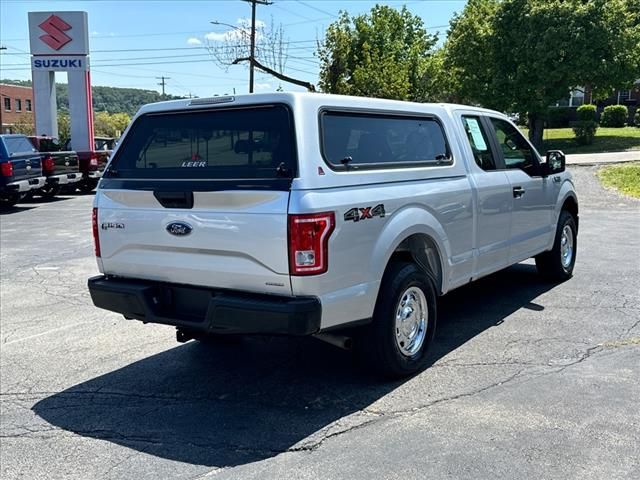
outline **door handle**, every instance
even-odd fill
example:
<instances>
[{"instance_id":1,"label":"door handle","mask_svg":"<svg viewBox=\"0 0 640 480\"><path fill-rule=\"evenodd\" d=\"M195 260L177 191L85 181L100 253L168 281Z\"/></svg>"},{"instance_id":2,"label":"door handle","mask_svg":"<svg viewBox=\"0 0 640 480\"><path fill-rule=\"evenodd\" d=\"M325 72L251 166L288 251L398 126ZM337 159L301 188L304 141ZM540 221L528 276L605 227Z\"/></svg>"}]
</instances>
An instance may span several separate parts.
<instances>
[{"instance_id":1,"label":"door handle","mask_svg":"<svg viewBox=\"0 0 640 480\"><path fill-rule=\"evenodd\" d=\"M513 188L513 196L514 198L518 198L522 197L525 193L525 191L522 187L518 186L514 187Z\"/></svg>"},{"instance_id":2,"label":"door handle","mask_svg":"<svg viewBox=\"0 0 640 480\"><path fill-rule=\"evenodd\" d=\"M561 181L561 177L559 176L555 176L554 175L553 180L556 183L560 183Z\"/></svg>"}]
</instances>

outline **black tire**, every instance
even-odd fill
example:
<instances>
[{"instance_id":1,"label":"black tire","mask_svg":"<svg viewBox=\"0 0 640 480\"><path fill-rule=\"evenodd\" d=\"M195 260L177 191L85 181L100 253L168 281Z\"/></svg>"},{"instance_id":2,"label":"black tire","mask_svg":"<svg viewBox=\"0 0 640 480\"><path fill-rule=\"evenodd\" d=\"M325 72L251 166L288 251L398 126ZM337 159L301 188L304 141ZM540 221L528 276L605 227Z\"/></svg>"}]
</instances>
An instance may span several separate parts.
<instances>
[{"instance_id":1,"label":"black tire","mask_svg":"<svg viewBox=\"0 0 640 480\"><path fill-rule=\"evenodd\" d=\"M61 186L56 184L46 184L39 192L40 196L45 199L52 199L57 196L60 192L61 190Z\"/></svg>"},{"instance_id":2,"label":"black tire","mask_svg":"<svg viewBox=\"0 0 640 480\"><path fill-rule=\"evenodd\" d=\"M405 262L393 262L387 269L383 278L375 308L372 323L366 327L356 339L356 350L361 360L367 368L371 368L377 373L390 378L399 378L411 375L425 368L428 363L428 352L435 333L437 315L436 296L433 280L413 263ZM401 341L396 326L396 318L401 301L407 292L413 291L412 287L421 291L426 301L427 322L424 331L424 336L419 349L410 355L401 351L400 345Z\"/></svg>"},{"instance_id":3,"label":"black tire","mask_svg":"<svg viewBox=\"0 0 640 480\"><path fill-rule=\"evenodd\" d=\"M83 179L83 180L79 182L78 187L77 187L80 192L84 194L88 194L92 192L97 186L98 184L98 180L92 179Z\"/></svg>"},{"instance_id":4,"label":"black tire","mask_svg":"<svg viewBox=\"0 0 640 480\"><path fill-rule=\"evenodd\" d=\"M562 210L559 218L554 243L552 250L542 253L535 257L536 265L538 272L546 279L553 282L562 282L567 280L572 277L577 254L577 227L576 220L570 212ZM571 239L572 245L570 261L566 262L563 253L563 232L565 232L565 228L569 228L571 232Z\"/></svg>"},{"instance_id":5,"label":"black tire","mask_svg":"<svg viewBox=\"0 0 640 480\"><path fill-rule=\"evenodd\" d=\"M2 196L0 198L0 207L5 208L10 208L14 206L22 199L20 195L18 194L14 194L10 195Z\"/></svg>"}]
</instances>

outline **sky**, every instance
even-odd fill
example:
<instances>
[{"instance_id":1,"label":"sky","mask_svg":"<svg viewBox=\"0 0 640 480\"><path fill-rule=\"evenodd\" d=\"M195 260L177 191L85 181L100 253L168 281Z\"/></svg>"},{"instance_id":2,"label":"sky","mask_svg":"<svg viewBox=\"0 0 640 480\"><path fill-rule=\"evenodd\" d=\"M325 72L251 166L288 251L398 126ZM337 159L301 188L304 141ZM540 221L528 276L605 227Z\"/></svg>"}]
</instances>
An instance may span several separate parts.
<instances>
[{"instance_id":1,"label":"sky","mask_svg":"<svg viewBox=\"0 0 640 480\"><path fill-rule=\"evenodd\" d=\"M148 0L72 1L0 0L0 46L7 48L0 51L0 78L30 80L27 11L88 11L92 85L141 88L161 91L157 77L166 77L166 93L181 96L208 96L248 92L248 67L241 65L226 67L218 65L207 48L227 39L241 41L243 27L250 21L251 4L240 0ZM369 1L365 0L273 0L271 5L257 7L257 24L282 26L288 48L284 74L317 84L319 63L314 54L318 40L322 39L326 28L335 20L342 9L352 14L367 13L377 2L399 8L405 5L412 13L421 17L430 33L440 33L440 38L444 38L450 18L464 7L466 0ZM281 85L284 90L299 90L303 88L282 82L266 74L256 72L255 92L274 91ZM57 73L56 80L65 83L64 73ZM211 21L226 23L237 28L212 24Z\"/></svg>"}]
</instances>

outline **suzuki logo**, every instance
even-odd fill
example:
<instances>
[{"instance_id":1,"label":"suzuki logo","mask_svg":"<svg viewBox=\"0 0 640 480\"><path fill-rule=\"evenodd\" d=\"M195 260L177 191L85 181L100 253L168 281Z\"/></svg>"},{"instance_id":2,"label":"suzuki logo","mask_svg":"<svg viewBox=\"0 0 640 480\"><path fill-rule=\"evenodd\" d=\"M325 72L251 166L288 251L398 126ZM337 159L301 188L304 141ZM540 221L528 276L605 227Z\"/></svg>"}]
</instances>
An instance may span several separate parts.
<instances>
[{"instance_id":1,"label":"suzuki logo","mask_svg":"<svg viewBox=\"0 0 640 480\"><path fill-rule=\"evenodd\" d=\"M39 38L50 47L55 50L59 50L73 39L63 32L70 30L73 27L56 15L52 15L38 26L49 35L41 35Z\"/></svg>"}]
</instances>

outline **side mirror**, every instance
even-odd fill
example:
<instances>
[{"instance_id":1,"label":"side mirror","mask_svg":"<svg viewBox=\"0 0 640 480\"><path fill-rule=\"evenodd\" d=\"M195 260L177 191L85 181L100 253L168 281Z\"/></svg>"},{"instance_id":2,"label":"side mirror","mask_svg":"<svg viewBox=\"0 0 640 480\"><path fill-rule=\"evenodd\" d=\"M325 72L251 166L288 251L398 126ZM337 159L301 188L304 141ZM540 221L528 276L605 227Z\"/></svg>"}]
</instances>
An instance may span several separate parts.
<instances>
[{"instance_id":1,"label":"side mirror","mask_svg":"<svg viewBox=\"0 0 640 480\"><path fill-rule=\"evenodd\" d=\"M546 155L546 164L543 165L543 176L547 176L556 174L564 172L566 167L566 158L563 152L559 150L549 150Z\"/></svg>"}]
</instances>

